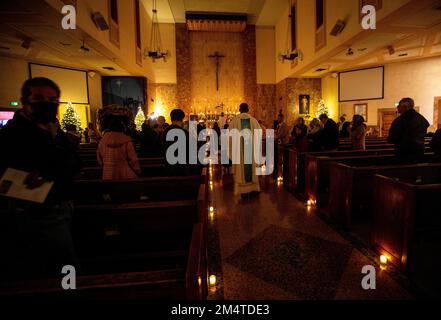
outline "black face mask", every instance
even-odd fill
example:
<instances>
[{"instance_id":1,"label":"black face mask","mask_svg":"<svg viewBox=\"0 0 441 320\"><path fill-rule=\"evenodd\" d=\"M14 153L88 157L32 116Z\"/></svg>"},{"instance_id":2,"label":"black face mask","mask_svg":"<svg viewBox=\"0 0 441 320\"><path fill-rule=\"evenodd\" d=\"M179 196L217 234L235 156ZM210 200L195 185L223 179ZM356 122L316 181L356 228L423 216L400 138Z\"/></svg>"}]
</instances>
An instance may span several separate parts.
<instances>
[{"instance_id":1,"label":"black face mask","mask_svg":"<svg viewBox=\"0 0 441 320\"><path fill-rule=\"evenodd\" d=\"M39 101L37 102L31 102L30 104L32 111L32 115L34 119L37 123L45 124L53 122L55 122L59 104L54 102L48 101Z\"/></svg>"}]
</instances>

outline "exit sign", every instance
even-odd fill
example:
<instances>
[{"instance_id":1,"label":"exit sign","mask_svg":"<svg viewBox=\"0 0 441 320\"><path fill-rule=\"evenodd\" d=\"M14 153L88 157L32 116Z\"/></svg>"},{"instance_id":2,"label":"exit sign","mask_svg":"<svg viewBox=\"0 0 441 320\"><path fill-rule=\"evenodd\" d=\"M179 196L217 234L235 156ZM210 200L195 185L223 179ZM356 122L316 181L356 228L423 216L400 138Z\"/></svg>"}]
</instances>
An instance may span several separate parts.
<instances>
[{"instance_id":1,"label":"exit sign","mask_svg":"<svg viewBox=\"0 0 441 320\"><path fill-rule=\"evenodd\" d=\"M11 105L9 106L19 106L19 102L15 101L11 101L9 104Z\"/></svg>"}]
</instances>

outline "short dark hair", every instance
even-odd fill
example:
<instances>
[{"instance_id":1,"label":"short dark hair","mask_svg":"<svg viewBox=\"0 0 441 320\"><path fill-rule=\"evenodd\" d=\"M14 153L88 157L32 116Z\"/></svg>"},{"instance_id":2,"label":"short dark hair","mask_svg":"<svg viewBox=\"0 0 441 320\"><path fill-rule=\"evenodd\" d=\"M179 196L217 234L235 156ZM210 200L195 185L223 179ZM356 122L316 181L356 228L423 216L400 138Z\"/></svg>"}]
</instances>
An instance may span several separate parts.
<instances>
[{"instance_id":1,"label":"short dark hair","mask_svg":"<svg viewBox=\"0 0 441 320\"><path fill-rule=\"evenodd\" d=\"M413 99L411 98L404 98L402 99L401 99L399 104L406 104L408 108L414 109L413 108L415 107L415 103Z\"/></svg>"},{"instance_id":2,"label":"short dark hair","mask_svg":"<svg viewBox=\"0 0 441 320\"><path fill-rule=\"evenodd\" d=\"M47 78L43 77L36 77L26 80L24 83L21 90L21 97L23 101L27 102L29 97L31 94L31 89L37 87L49 87L55 90L57 94L58 99L61 95L61 91L58 85L53 81Z\"/></svg>"},{"instance_id":3,"label":"short dark hair","mask_svg":"<svg viewBox=\"0 0 441 320\"><path fill-rule=\"evenodd\" d=\"M249 107L247 103L242 103L241 105L240 103L239 110L242 113L248 112L249 111Z\"/></svg>"},{"instance_id":4,"label":"short dark hair","mask_svg":"<svg viewBox=\"0 0 441 320\"><path fill-rule=\"evenodd\" d=\"M324 120L328 119L328 115L326 114L322 114L319 116L319 120Z\"/></svg>"},{"instance_id":5,"label":"short dark hair","mask_svg":"<svg viewBox=\"0 0 441 320\"><path fill-rule=\"evenodd\" d=\"M109 123L109 127L108 127L110 131L115 132L124 132L125 128L124 124L121 120L117 118L112 118Z\"/></svg>"},{"instance_id":6,"label":"short dark hair","mask_svg":"<svg viewBox=\"0 0 441 320\"><path fill-rule=\"evenodd\" d=\"M171 111L170 115L171 121L180 121L184 119L185 118L185 114L183 110L179 109L175 109Z\"/></svg>"}]
</instances>

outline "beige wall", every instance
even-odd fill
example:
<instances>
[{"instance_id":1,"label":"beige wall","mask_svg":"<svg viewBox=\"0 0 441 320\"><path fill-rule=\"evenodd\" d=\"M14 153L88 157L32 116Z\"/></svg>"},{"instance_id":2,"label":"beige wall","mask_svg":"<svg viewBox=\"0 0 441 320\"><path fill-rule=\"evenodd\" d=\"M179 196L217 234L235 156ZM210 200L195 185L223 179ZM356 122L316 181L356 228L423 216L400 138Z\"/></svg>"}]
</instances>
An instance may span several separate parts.
<instances>
[{"instance_id":1,"label":"beige wall","mask_svg":"<svg viewBox=\"0 0 441 320\"><path fill-rule=\"evenodd\" d=\"M399 63L389 64L385 66L385 98L381 100L375 100L340 103L340 113L352 117L355 103L368 103L368 123L371 125L377 125L378 117L378 109L387 108L395 108L395 104L403 97L410 97L414 99L416 106L420 107L420 111L432 125L433 123L434 98L441 95L441 57L437 57L422 60ZM339 94L335 87L327 89L327 94L332 95Z\"/></svg>"},{"instance_id":2,"label":"beige wall","mask_svg":"<svg viewBox=\"0 0 441 320\"><path fill-rule=\"evenodd\" d=\"M20 101L20 95L21 87L24 81L29 78L29 71L27 62L24 60L8 58L4 57L0 57L0 100L0 107L9 107L9 101Z\"/></svg>"},{"instance_id":3,"label":"beige wall","mask_svg":"<svg viewBox=\"0 0 441 320\"><path fill-rule=\"evenodd\" d=\"M326 33L327 45L316 53L315 48L315 1L309 0L297 0L297 47L303 52L304 56L303 61L299 61L297 66L293 67L290 63L285 62L284 64L276 60L276 81L278 82L288 77L295 75L296 71L302 69L347 41L362 31L358 13L359 11L359 0L325 0L326 4L326 17L325 21L326 25ZM275 37L276 41L276 58L279 53L286 51L286 43L289 9L287 4L287 8L276 25L276 33ZM381 20L386 16L409 1L410 0L386 0L381 2L383 3L383 8L377 12L377 21ZM347 18L347 24L343 32L337 37L330 36L329 33L338 19L344 19Z\"/></svg>"},{"instance_id":4,"label":"beige wall","mask_svg":"<svg viewBox=\"0 0 441 320\"><path fill-rule=\"evenodd\" d=\"M322 99L324 100L325 104L328 108L330 117L337 121L339 114L339 109L338 86L338 77L334 77L330 75L322 78Z\"/></svg>"},{"instance_id":5,"label":"beige wall","mask_svg":"<svg viewBox=\"0 0 441 320\"><path fill-rule=\"evenodd\" d=\"M275 43L275 28L271 27L256 27L256 50L257 84L276 84L275 69L276 64Z\"/></svg>"}]
</instances>

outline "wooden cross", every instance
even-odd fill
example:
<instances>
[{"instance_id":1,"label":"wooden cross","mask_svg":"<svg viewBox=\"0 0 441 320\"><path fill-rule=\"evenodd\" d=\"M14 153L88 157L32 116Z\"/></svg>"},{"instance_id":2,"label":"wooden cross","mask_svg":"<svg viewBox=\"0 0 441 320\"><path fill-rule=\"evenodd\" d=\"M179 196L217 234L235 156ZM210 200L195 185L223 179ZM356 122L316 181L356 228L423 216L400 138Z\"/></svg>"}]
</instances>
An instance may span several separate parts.
<instances>
[{"instance_id":1,"label":"wooden cross","mask_svg":"<svg viewBox=\"0 0 441 320\"><path fill-rule=\"evenodd\" d=\"M220 59L225 57L224 55L220 54L216 51L214 54L210 55L209 54L209 58L214 58L216 61L216 90L219 91L219 67Z\"/></svg>"}]
</instances>

